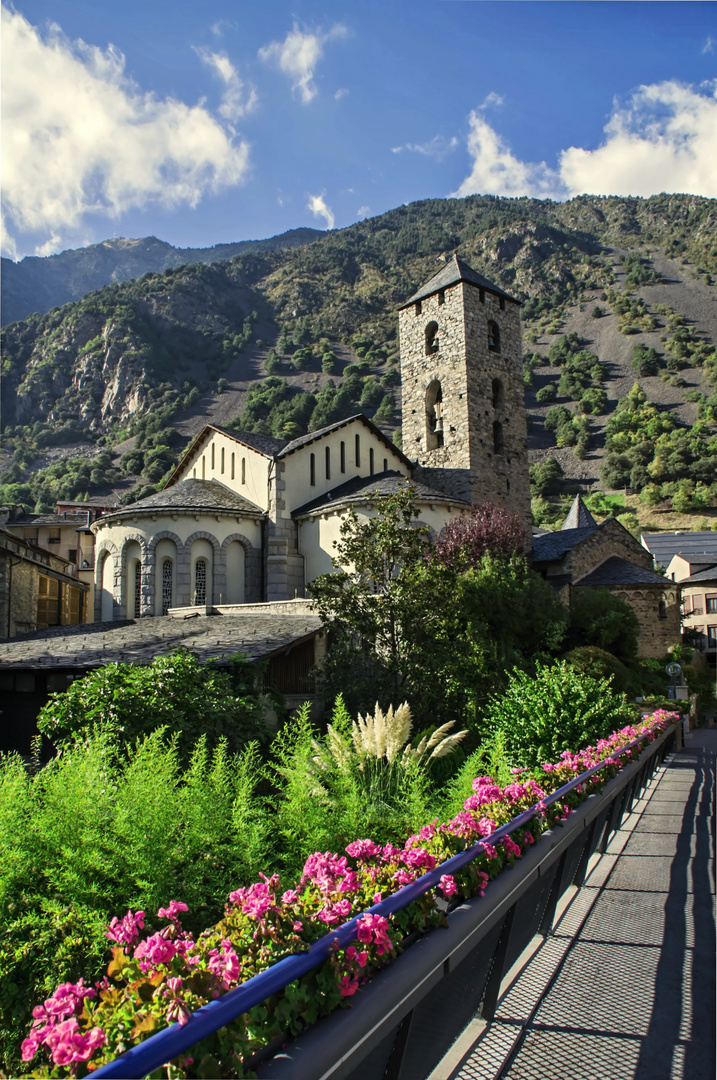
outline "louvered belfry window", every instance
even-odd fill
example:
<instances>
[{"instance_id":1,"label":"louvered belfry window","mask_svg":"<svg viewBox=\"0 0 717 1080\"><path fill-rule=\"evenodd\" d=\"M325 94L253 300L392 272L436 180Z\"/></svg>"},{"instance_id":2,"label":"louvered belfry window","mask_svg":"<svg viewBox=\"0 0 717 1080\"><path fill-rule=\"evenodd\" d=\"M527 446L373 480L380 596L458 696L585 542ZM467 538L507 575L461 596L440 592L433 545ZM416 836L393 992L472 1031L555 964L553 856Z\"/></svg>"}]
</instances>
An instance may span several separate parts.
<instances>
[{"instance_id":1,"label":"louvered belfry window","mask_svg":"<svg viewBox=\"0 0 717 1080\"><path fill-rule=\"evenodd\" d=\"M162 614L167 615L168 611L172 605L173 593L173 565L171 559L164 559L162 566Z\"/></svg>"}]
</instances>

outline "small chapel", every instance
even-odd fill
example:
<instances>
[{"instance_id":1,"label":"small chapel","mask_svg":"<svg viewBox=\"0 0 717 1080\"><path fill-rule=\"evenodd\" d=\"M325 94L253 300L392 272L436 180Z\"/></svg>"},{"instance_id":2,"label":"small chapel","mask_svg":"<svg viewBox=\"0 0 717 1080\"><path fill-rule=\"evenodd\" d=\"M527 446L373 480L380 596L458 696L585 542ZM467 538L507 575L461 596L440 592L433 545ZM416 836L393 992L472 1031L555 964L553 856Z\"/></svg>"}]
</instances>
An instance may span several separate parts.
<instances>
[{"instance_id":1,"label":"small chapel","mask_svg":"<svg viewBox=\"0 0 717 1080\"><path fill-rule=\"evenodd\" d=\"M420 520L436 538L450 518L466 513L472 504L493 501L519 516L531 537L530 493L523 377L520 302L454 256L398 310L402 398L402 451L361 412L289 442L209 424L197 435L162 491L99 517L90 527L95 536L95 620L104 622L166 615L174 609L193 607L205 610L305 598L308 584L330 570L341 525L350 509L369 515L375 499L411 483L419 500ZM619 584L623 590L640 585L640 620L652 625L650 606L654 600L656 629L650 629L646 655L661 655L679 638L679 595L645 564L645 551L617 521L606 528L581 521L557 553L547 539L534 542L534 565L558 587ZM624 579L632 563L639 581L601 581L608 569Z\"/></svg>"}]
</instances>

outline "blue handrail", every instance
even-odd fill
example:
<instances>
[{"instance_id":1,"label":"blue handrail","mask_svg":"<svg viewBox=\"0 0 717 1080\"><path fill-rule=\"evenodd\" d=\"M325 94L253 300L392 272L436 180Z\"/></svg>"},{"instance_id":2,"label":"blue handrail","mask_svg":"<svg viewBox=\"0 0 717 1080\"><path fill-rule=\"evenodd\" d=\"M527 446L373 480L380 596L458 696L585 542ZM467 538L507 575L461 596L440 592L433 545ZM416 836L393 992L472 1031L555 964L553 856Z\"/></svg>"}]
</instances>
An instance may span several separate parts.
<instances>
[{"instance_id":1,"label":"blue handrail","mask_svg":"<svg viewBox=\"0 0 717 1080\"><path fill-rule=\"evenodd\" d=\"M431 889L439 885L442 875L455 873L479 856L487 845L495 846L499 841L529 822L541 809L559 801L602 769L644 741L647 733L636 739L523 812L476 844L452 857L415 881L323 936L305 952L285 958L219 998L204 1005L183 1025L175 1023L138 1044L117 1058L92 1072L93 1079L116 1078L120 1080L139 1080L245 1013L328 959L331 949L345 947L355 940L358 920L366 913L388 916L402 909Z\"/></svg>"}]
</instances>

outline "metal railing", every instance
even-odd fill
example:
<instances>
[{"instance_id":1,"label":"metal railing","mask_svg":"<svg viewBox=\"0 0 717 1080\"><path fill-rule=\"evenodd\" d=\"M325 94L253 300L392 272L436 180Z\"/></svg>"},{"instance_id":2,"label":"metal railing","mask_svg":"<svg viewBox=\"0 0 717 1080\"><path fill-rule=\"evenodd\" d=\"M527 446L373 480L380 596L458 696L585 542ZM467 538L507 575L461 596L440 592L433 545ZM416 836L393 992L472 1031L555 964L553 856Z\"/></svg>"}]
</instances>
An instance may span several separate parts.
<instances>
[{"instance_id":1,"label":"metal railing","mask_svg":"<svg viewBox=\"0 0 717 1080\"><path fill-rule=\"evenodd\" d=\"M443 874L454 874L483 853L487 844L492 846L526 824L544 808L558 802L599 772L645 741L642 735L516 817L476 844L454 856L386 899L372 906L317 941L305 952L287 957L216 1000L209 1002L192 1015L184 1025L176 1023L151 1036L114 1060L93 1071L93 1077L139 1080L239 1017L326 961L333 949L345 947L355 941L358 920L366 913L388 916L401 910L439 884ZM626 783L620 797L611 801L609 814L600 835L594 835L597 818L576 866L572 867L567 884L573 881L581 885L591 850L602 850L634 797L638 785L637 775L632 783ZM561 894L561 882L567 879L564 856L541 914L540 927L550 923ZM503 925L491 953L491 971L505 969L510 953L508 946L511 927ZM644 754L648 759L640 770L643 780L655 768L657 751L675 733L672 727L647 748ZM488 983L483 1001L483 1016L491 1016L495 1006L499 984L495 976ZM391 975L405 963L404 954L400 962L391 966ZM493 894L505 872L490 884ZM369 988L387 974L382 971L369 984ZM390 1021L390 1011L383 1008L384 1022ZM532 855L543 841L542 837L528 855ZM490 902L489 897L480 901L484 905ZM524 855L518 865L528 862ZM330 1015L322 1023L332 1020ZM344 1070L341 1075L351 1075Z\"/></svg>"}]
</instances>

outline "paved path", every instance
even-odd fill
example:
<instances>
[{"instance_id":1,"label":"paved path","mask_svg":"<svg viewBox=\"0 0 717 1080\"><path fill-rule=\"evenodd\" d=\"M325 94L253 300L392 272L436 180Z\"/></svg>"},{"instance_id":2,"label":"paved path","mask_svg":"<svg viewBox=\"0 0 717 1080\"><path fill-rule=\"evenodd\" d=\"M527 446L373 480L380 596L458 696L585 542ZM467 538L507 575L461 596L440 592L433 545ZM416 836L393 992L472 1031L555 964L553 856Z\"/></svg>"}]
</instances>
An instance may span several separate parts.
<instances>
[{"instance_id":1,"label":"paved path","mask_svg":"<svg viewBox=\"0 0 717 1080\"><path fill-rule=\"evenodd\" d=\"M685 749L674 755L656 775L602 857L595 857L584 887L572 894L551 935L537 944L529 960L505 979L495 1021L487 1027L476 1021L432 1074L434 1080L715 1080L714 796L717 730L691 732Z\"/></svg>"}]
</instances>

